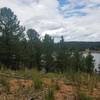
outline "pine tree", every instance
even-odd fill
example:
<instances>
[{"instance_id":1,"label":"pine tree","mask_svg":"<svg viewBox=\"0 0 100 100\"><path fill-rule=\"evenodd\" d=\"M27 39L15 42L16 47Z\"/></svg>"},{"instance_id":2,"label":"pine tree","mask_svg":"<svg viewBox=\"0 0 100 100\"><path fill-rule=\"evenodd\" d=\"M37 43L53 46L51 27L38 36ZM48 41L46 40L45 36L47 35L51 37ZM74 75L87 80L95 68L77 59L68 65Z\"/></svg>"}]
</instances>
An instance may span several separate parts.
<instances>
[{"instance_id":1,"label":"pine tree","mask_svg":"<svg viewBox=\"0 0 100 100\"><path fill-rule=\"evenodd\" d=\"M2 62L6 62L5 63L8 67L12 65L14 59L15 60L17 58L17 54L19 42L23 37L24 35L23 36L24 29L21 25L20 27L20 21L18 21L17 17L11 9L9 8L3 7L5 8L1 8L0 11L0 29L2 41L1 42L2 50L0 52L1 53L3 54L2 61Z\"/></svg>"},{"instance_id":2,"label":"pine tree","mask_svg":"<svg viewBox=\"0 0 100 100\"><path fill-rule=\"evenodd\" d=\"M47 34L44 36L43 43L43 52L44 58L46 63L44 67L45 67L47 71L51 70L55 70L53 68L53 63L54 59L53 58L54 44L54 39L50 36Z\"/></svg>"},{"instance_id":3,"label":"pine tree","mask_svg":"<svg viewBox=\"0 0 100 100\"><path fill-rule=\"evenodd\" d=\"M33 29L29 29L28 28L27 33L29 39L28 43L29 49L29 53L30 51L29 55L30 67L36 66L36 68L37 66L39 70L40 68L41 54L41 40L40 40L38 32L37 32Z\"/></svg>"},{"instance_id":4,"label":"pine tree","mask_svg":"<svg viewBox=\"0 0 100 100\"><path fill-rule=\"evenodd\" d=\"M88 73L92 73L94 69L94 60L92 54L91 56L91 52L89 52L86 57L85 60L85 62L86 66L85 64L86 68L86 72Z\"/></svg>"}]
</instances>

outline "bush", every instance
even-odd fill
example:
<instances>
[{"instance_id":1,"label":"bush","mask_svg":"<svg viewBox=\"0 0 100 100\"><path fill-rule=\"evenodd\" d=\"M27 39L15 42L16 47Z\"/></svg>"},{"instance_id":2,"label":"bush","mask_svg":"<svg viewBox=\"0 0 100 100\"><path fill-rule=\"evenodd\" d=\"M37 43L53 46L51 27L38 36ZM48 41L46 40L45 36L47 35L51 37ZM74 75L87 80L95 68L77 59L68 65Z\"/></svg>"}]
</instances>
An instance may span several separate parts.
<instances>
[{"instance_id":1,"label":"bush","mask_svg":"<svg viewBox=\"0 0 100 100\"><path fill-rule=\"evenodd\" d=\"M7 92L9 92L10 86L9 88L9 83L5 78L1 78L3 79L0 79L0 84L4 87Z\"/></svg>"},{"instance_id":2,"label":"bush","mask_svg":"<svg viewBox=\"0 0 100 100\"><path fill-rule=\"evenodd\" d=\"M37 89L41 89L43 85L43 83L40 76L39 72L38 72L35 70L33 70L32 75L32 79L34 83L34 88Z\"/></svg>"},{"instance_id":3,"label":"bush","mask_svg":"<svg viewBox=\"0 0 100 100\"><path fill-rule=\"evenodd\" d=\"M93 100L93 98L83 93L79 93L79 100Z\"/></svg>"},{"instance_id":4,"label":"bush","mask_svg":"<svg viewBox=\"0 0 100 100\"><path fill-rule=\"evenodd\" d=\"M48 88L47 93L45 95L45 100L55 100L54 97L54 92L53 88Z\"/></svg>"},{"instance_id":5,"label":"bush","mask_svg":"<svg viewBox=\"0 0 100 100\"><path fill-rule=\"evenodd\" d=\"M34 82L34 88L37 89L41 89L42 87L42 81L38 78L37 78L33 80Z\"/></svg>"}]
</instances>

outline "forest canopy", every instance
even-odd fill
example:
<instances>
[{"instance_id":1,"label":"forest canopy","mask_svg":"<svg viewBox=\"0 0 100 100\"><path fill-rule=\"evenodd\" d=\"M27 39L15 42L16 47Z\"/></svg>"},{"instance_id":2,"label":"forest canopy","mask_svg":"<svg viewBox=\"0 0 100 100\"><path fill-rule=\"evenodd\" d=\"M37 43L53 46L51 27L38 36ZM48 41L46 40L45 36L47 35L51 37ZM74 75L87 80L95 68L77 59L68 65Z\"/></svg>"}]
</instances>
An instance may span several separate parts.
<instances>
[{"instance_id":1,"label":"forest canopy","mask_svg":"<svg viewBox=\"0 0 100 100\"><path fill-rule=\"evenodd\" d=\"M73 71L78 72L76 71L89 72L93 72L94 66L94 60L92 54L91 56L91 52L88 52L88 56L84 57L82 52L80 51L83 51L88 48L94 50L99 50L100 46L100 42L65 42L64 38L62 35L61 37L59 41L60 42L55 43L55 38L47 34L46 33L43 39L40 38L40 34L42 33L38 33L35 29L31 29L25 30L25 27L20 25L20 22L17 17L11 9L6 7L4 7L0 9L0 65L2 65L5 67L10 68L15 70L18 69L27 67L28 68L34 68L34 67L40 70L44 68L47 72L51 71L56 72ZM27 35L27 39L26 37Z\"/></svg>"}]
</instances>

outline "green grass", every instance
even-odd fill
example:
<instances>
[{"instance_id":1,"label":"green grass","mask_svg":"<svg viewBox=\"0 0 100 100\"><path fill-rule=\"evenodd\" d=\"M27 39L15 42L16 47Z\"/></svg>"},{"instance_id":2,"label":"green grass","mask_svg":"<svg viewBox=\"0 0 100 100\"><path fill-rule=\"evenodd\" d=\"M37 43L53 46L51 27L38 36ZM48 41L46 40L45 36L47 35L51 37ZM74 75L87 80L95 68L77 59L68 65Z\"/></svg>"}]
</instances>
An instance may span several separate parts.
<instances>
[{"instance_id":1,"label":"green grass","mask_svg":"<svg viewBox=\"0 0 100 100\"><path fill-rule=\"evenodd\" d=\"M50 87L49 87L47 91L47 93L45 93L45 100L55 100L54 97L54 89Z\"/></svg>"},{"instance_id":2,"label":"green grass","mask_svg":"<svg viewBox=\"0 0 100 100\"><path fill-rule=\"evenodd\" d=\"M34 91L37 90L41 91L40 92L44 89L48 87L45 87L43 80L45 78L47 78L53 81L51 87L48 88L46 93L45 94L45 99L43 100L54 100L54 91L58 92L57 91L61 88L60 87L58 83L59 80L64 80L64 82L66 85L70 85L75 86L78 92L76 93L79 94L79 98L81 98L78 100L94 100L89 96L88 96L83 93L87 92L92 94L94 90L95 87L98 90L99 85L98 84L100 81L100 76L95 74L91 74L91 75L86 73L82 73L78 72L79 73L68 72L61 74L63 73L51 73L43 74L38 71L35 69L23 69L15 71L13 71L9 69L3 69L3 67L0 71L0 73L8 74L9 76L5 78L5 76L1 75L0 78L0 82L1 86L5 87L6 90L9 91L9 85L7 79L14 79L15 76L23 77L26 80L33 80L33 87L32 87ZM79 92L84 92L82 93ZM17 79L16 77L15 79Z\"/></svg>"},{"instance_id":3,"label":"green grass","mask_svg":"<svg viewBox=\"0 0 100 100\"><path fill-rule=\"evenodd\" d=\"M42 81L40 80L42 79L36 78L34 79L33 80L34 84L34 88L37 89L42 89L43 85Z\"/></svg>"},{"instance_id":4,"label":"green grass","mask_svg":"<svg viewBox=\"0 0 100 100\"><path fill-rule=\"evenodd\" d=\"M9 83L7 79L2 77L0 80L0 83L2 86L6 91L6 92L10 92L9 91L10 88Z\"/></svg>"},{"instance_id":5,"label":"green grass","mask_svg":"<svg viewBox=\"0 0 100 100\"><path fill-rule=\"evenodd\" d=\"M79 93L79 100L93 100L93 98L83 93Z\"/></svg>"}]
</instances>

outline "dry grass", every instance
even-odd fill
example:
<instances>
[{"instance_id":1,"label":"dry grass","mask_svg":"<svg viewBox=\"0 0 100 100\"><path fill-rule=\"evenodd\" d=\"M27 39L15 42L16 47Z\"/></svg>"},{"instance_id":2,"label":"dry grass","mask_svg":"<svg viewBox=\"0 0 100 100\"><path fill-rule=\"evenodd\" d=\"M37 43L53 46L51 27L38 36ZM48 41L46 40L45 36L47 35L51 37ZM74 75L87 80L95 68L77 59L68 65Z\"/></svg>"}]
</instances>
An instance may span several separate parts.
<instances>
[{"instance_id":1,"label":"dry grass","mask_svg":"<svg viewBox=\"0 0 100 100\"><path fill-rule=\"evenodd\" d=\"M0 72L1 73L5 73L0 76L0 100L31 100L29 99L33 98L33 100L44 100L45 97L45 100L79 100L99 100L100 98L100 76L96 75L95 74L91 75L84 73L80 73L58 74L54 73L42 74L35 69L29 70L28 69L16 71L6 70L2 69ZM3 75L5 74L9 75L7 76ZM19 77L16 77L17 76Z\"/></svg>"}]
</instances>

